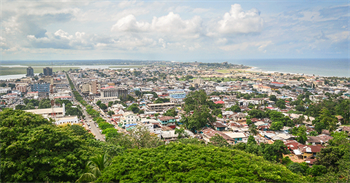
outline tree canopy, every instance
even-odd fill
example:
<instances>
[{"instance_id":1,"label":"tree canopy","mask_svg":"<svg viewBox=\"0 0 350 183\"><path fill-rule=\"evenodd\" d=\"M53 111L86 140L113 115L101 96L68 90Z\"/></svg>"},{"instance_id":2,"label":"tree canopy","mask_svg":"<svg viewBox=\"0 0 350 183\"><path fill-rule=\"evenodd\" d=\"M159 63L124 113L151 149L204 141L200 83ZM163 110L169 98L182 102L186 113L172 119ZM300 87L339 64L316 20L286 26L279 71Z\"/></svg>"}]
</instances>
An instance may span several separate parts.
<instances>
[{"instance_id":1,"label":"tree canopy","mask_svg":"<svg viewBox=\"0 0 350 183\"><path fill-rule=\"evenodd\" d=\"M120 181L135 182L211 182L250 182L257 181L280 182L299 182L306 181L306 179L293 173L284 166L271 163L260 157L237 150L232 150L228 148L221 148L213 146L196 145L192 144L172 143L172 144L160 146L156 148L144 149L136 149L130 150L126 153L113 159L111 165L107 167L100 177L96 182L116 182Z\"/></svg>"},{"instance_id":2,"label":"tree canopy","mask_svg":"<svg viewBox=\"0 0 350 183\"><path fill-rule=\"evenodd\" d=\"M49 121L38 115L18 110L7 109L0 113L1 138L0 139L1 145L0 149L1 157L1 181L8 182L43 182L50 181L54 182L67 181L71 181L78 178L79 174L83 172L87 160L90 152L89 152L85 142L81 137L76 135L70 128L60 127L55 126Z\"/></svg>"}]
</instances>

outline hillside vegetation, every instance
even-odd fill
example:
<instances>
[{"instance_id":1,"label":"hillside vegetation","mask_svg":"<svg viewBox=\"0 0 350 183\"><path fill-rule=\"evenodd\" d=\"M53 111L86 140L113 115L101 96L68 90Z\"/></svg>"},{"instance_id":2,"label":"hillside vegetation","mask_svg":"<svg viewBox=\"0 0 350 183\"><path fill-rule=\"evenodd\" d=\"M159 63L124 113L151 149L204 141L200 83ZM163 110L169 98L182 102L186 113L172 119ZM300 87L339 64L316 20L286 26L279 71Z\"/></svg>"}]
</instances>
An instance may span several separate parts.
<instances>
[{"instance_id":1,"label":"hillside vegetation","mask_svg":"<svg viewBox=\"0 0 350 183\"><path fill-rule=\"evenodd\" d=\"M305 181L305 177L293 173L284 166L275 164L265 160L261 157L257 156L238 150L234 150L227 148L223 148L212 146L176 143L160 146L156 148L130 150L122 155L114 158L111 165L107 167L97 182L118 182L120 181L129 182L207 182L211 181L218 182L251 182L256 181L279 182L298 182Z\"/></svg>"}]
</instances>

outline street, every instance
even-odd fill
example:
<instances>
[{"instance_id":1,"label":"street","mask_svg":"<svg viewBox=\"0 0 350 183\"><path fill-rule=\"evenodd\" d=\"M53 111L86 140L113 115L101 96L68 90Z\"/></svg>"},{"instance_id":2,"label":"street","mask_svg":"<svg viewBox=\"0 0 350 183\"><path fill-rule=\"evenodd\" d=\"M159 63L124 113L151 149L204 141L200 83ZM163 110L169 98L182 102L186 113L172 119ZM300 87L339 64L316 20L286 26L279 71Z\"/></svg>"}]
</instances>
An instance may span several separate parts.
<instances>
[{"instance_id":1,"label":"street","mask_svg":"<svg viewBox=\"0 0 350 183\"><path fill-rule=\"evenodd\" d=\"M85 126L85 127L90 129L91 133L95 136L95 138L101 141L105 141L104 135L100 133L100 129L96 127L93 120L89 114L86 111L85 107L80 104L75 98L73 94L73 104L75 105L79 105L81 107L84 117L85 115L84 123L85 125L89 124L89 126ZM75 84L72 79L72 81L75 87L77 86ZM80 91L79 93L84 99L85 100L84 96L80 94ZM76 91L78 91L77 89Z\"/></svg>"}]
</instances>

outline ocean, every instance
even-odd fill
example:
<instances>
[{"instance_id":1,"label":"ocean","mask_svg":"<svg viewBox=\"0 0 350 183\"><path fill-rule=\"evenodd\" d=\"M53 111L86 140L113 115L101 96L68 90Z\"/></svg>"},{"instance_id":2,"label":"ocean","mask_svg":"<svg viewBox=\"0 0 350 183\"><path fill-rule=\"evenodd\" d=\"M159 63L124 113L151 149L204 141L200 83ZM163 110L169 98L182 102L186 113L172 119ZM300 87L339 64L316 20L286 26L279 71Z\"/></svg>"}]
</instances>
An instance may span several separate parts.
<instances>
[{"instance_id":1,"label":"ocean","mask_svg":"<svg viewBox=\"0 0 350 183\"><path fill-rule=\"evenodd\" d=\"M234 64L240 64L250 66L255 68L252 69L256 71L269 72L275 72L296 73L310 75L326 76L331 77L331 76L344 77L350 77L350 59L262 59L230 60L226 60L222 59L220 60L197 60L200 62L226 62Z\"/></svg>"}]
</instances>

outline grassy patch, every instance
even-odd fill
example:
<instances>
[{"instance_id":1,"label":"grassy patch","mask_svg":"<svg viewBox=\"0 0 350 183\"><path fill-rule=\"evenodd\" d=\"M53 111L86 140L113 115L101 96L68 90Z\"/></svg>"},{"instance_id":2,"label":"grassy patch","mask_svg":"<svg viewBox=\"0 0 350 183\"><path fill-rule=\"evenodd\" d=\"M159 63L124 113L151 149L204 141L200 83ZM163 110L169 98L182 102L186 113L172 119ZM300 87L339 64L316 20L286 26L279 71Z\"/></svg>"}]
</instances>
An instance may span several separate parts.
<instances>
[{"instance_id":1,"label":"grassy patch","mask_svg":"<svg viewBox=\"0 0 350 183\"><path fill-rule=\"evenodd\" d=\"M223 70L216 70L216 72L221 73L229 73L233 70L231 69L225 69Z\"/></svg>"},{"instance_id":2,"label":"grassy patch","mask_svg":"<svg viewBox=\"0 0 350 183\"><path fill-rule=\"evenodd\" d=\"M0 75L11 75L22 74L26 74L26 71L27 67L0 67ZM53 72L60 71L68 71L70 69L79 69L79 67L53 67ZM43 73L43 68L47 67L45 66L41 67L33 67L34 71L34 73Z\"/></svg>"}]
</instances>

